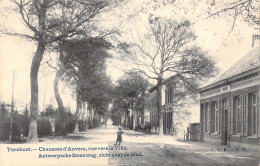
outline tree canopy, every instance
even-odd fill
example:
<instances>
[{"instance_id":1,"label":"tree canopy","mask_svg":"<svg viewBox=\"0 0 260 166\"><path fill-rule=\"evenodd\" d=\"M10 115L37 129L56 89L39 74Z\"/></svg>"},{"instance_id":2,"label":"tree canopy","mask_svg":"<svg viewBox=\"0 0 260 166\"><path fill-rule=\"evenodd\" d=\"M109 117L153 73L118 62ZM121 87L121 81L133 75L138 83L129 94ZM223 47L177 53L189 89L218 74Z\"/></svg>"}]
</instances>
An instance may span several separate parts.
<instances>
[{"instance_id":1,"label":"tree canopy","mask_svg":"<svg viewBox=\"0 0 260 166\"><path fill-rule=\"evenodd\" d=\"M120 116L126 113L129 120L128 122L130 123L130 116L128 113L128 109L136 110L137 108L143 110L146 103L145 99L146 93L150 85L147 79L146 79L142 76L136 73L129 73L124 75L117 81L116 87L115 85L114 90L114 97L113 101L112 114L116 117L115 115Z\"/></svg>"}]
</instances>

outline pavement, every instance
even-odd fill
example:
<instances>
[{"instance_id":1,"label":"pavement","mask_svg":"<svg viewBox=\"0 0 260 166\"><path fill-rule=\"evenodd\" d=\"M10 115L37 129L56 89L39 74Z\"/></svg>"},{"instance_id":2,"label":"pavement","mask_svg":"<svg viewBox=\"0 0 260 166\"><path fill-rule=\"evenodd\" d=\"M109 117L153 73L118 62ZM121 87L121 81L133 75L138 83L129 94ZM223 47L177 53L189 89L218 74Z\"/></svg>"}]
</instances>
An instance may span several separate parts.
<instances>
[{"instance_id":1,"label":"pavement","mask_svg":"<svg viewBox=\"0 0 260 166\"><path fill-rule=\"evenodd\" d=\"M123 130L123 143L120 145L127 148L127 153L135 155L131 157L108 157L108 165L139 165L141 166L146 165L153 166L162 165L177 166L181 165L188 166L190 165L195 166L221 165L248 166L246 165L254 166L259 165L259 152L247 151L224 151L225 146L218 146L200 142L177 140L172 136L167 136L159 137L158 135L139 132L131 130ZM53 136L39 139L42 144L63 143L78 144L83 143L104 144L113 147L116 139L116 133L118 130L118 126L108 125L109 126L104 126L94 129L90 129L84 132L73 133L66 136ZM107 152L115 154L123 152L114 149Z\"/></svg>"}]
</instances>

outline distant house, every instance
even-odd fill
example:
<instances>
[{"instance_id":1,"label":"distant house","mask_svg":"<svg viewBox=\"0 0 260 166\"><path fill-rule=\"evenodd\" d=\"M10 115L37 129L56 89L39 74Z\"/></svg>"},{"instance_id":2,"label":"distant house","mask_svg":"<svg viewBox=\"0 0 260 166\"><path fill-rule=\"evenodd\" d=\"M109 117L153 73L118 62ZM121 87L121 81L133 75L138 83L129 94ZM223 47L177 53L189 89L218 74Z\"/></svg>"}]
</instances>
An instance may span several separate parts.
<instances>
[{"instance_id":1,"label":"distant house","mask_svg":"<svg viewBox=\"0 0 260 166\"><path fill-rule=\"evenodd\" d=\"M163 124L163 133L167 135L172 135L174 131L174 119L173 102L174 98L173 93L174 91L176 78L173 77L175 76L171 76L163 81L162 92L162 104ZM150 96L149 99L150 122L152 129L152 131L157 133L159 124L158 113L157 105L156 103L158 95L156 86L153 86L149 91Z\"/></svg>"},{"instance_id":2,"label":"distant house","mask_svg":"<svg viewBox=\"0 0 260 166\"><path fill-rule=\"evenodd\" d=\"M150 120L151 128L153 132L158 132L159 121L158 120L158 110L156 105L157 95L158 97L156 89L157 88L153 87L149 90L150 97L149 98L149 106L150 116Z\"/></svg>"},{"instance_id":3,"label":"distant house","mask_svg":"<svg viewBox=\"0 0 260 166\"><path fill-rule=\"evenodd\" d=\"M218 77L210 84L199 89L200 97L200 136L202 141L224 145L229 145L232 147L237 147L255 149L259 148L260 140L260 101L259 97L260 93L260 47L258 46L251 50L251 52L245 56L229 69Z\"/></svg>"}]
</instances>

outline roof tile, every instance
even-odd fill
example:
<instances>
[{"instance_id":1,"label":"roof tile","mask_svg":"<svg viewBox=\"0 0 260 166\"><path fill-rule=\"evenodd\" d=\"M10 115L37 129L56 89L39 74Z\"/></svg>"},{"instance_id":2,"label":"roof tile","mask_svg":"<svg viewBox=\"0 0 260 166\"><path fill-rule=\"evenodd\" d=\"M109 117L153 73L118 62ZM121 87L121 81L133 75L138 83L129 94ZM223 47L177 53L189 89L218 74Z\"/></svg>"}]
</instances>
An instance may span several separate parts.
<instances>
[{"instance_id":1,"label":"roof tile","mask_svg":"<svg viewBox=\"0 0 260 166\"><path fill-rule=\"evenodd\" d=\"M223 80L239 74L244 72L248 71L257 67L260 67L260 48L258 47L256 47L249 53L242 58L236 63L223 73L221 74L214 80L209 84L213 84Z\"/></svg>"}]
</instances>

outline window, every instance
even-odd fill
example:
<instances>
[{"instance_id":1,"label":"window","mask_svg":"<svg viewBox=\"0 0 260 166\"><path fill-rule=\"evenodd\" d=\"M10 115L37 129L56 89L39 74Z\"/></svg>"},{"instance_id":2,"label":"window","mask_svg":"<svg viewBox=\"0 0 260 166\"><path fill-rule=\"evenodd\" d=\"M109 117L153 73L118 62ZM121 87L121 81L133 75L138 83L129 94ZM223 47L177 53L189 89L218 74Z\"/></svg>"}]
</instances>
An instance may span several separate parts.
<instances>
[{"instance_id":1,"label":"window","mask_svg":"<svg viewBox=\"0 0 260 166\"><path fill-rule=\"evenodd\" d=\"M257 134L257 97L256 93L253 93L252 96L252 133L253 135Z\"/></svg>"},{"instance_id":2,"label":"window","mask_svg":"<svg viewBox=\"0 0 260 166\"><path fill-rule=\"evenodd\" d=\"M165 103L167 104L172 102L172 87L169 88L169 89L165 91Z\"/></svg>"},{"instance_id":3,"label":"window","mask_svg":"<svg viewBox=\"0 0 260 166\"><path fill-rule=\"evenodd\" d=\"M209 131L210 127L210 105L211 104L207 103L205 105L205 132L209 132L210 130Z\"/></svg>"},{"instance_id":4,"label":"window","mask_svg":"<svg viewBox=\"0 0 260 166\"><path fill-rule=\"evenodd\" d=\"M205 129L204 127L206 133L208 131L208 127L207 127L208 125L207 121L208 123L208 105L206 102L205 107Z\"/></svg>"},{"instance_id":5,"label":"window","mask_svg":"<svg viewBox=\"0 0 260 166\"><path fill-rule=\"evenodd\" d=\"M170 87L169 90L169 103L173 102L172 101L172 87Z\"/></svg>"},{"instance_id":6,"label":"window","mask_svg":"<svg viewBox=\"0 0 260 166\"><path fill-rule=\"evenodd\" d=\"M218 103L219 105L218 101L215 101L215 132L216 132L220 131L218 130L219 128L219 107Z\"/></svg>"},{"instance_id":7,"label":"window","mask_svg":"<svg viewBox=\"0 0 260 166\"><path fill-rule=\"evenodd\" d=\"M168 90L166 90L165 93L165 102L167 105L168 101Z\"/></svg>"},{"instance_id":8,"label":"window","mask_svg":"<svg viewBox=\"0 0 260 166\"><path fill-rule=\"evenodd\" d=\"M224 99L224 108L225 110L228 109L228 100L226 99Z\"/></svg>"}]
</instances>

